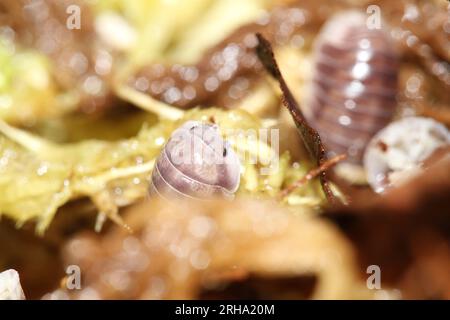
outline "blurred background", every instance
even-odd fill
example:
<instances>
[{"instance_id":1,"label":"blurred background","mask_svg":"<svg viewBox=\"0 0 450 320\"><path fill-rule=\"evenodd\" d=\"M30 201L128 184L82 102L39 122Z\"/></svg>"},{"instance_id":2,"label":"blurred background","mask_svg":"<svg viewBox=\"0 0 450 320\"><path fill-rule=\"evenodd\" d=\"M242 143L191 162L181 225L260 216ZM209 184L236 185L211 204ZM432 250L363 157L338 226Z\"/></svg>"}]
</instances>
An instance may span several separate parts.
<instances>
[{"instance_id":1,"label":"blurred background","mask_svg":"<svg viewBox=\"0 0 450 320\"><path fill-rule=\"evenodd\" d=\"M450 179L449 175L448 140L444 140L444 160L424 175L418 175L382 198L369 187L362 159L371 138L392 121L411 116L431 118L445 128L450 127L450 8L446 0L367 1L363 0L189 0L1 0L0 9L0 214L0 272L11 267L19 271L26 296L33 299L148 298L295 298L339 299L378 298L449 298ZM212 118L227 127L275 127L280 129L281 173L271 178L258 176L255 167L244 165L237 203L186 204L170 209L146 196L150 169L171 132L183 120ZM318 181L313 181L274 205L275 195L313 168L289 114L282 105L281 94L274 81L268 77L255 54L257 31L271 42L283 76L312 126L318 130L331 156L346 152L348 158L333 174L342 194L348 195L350 207L327 207ZM83 290L67 290L65 268L73 263L82 267ZM368 265L380 265L382 272L382 289L370 290L366 284ZM136 231L131 235L114 223L104 221L106 216L121 224L122 219ZM267 207L258 205L258 201L267 201ZM422 148L431 154L434 148Z\"/></svg>"}]
</instances>

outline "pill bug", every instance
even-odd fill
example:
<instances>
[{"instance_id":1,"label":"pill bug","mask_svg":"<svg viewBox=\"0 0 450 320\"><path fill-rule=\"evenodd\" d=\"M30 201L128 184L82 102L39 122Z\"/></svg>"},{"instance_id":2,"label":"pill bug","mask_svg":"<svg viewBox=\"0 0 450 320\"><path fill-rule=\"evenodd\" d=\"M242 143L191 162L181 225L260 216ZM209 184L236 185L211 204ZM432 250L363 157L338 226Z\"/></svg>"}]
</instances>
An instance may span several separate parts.
<instances>
[{"instance_id":1,"label":"pill bug","mask_svg":"<svg viewBox=\"0 0 450 320\"><path fill-rule=\"evenodd\" d=\"M349 164L361 165L364 149L371 137L388 123L394 115L396 104L397 82L399 64L397 55L393 48L388 34L383 29L369 29L366 25L366 16L358 11L348 11L334 16L322 29L315 44L314 53L315 60L308 104L308 116L311 123L319 132L331 154L346 153Z\"/></svg>"},{"instance_id":2,"label":"pill bug","mask_svg":"<svg viewBox=\"0 0 450 320\"><path fill-rule=\"evenodd\" d=\"M152 175L149 191L150 195L158 195L164 198L186 198L205 199L218 196L228 198L232 198L239 185L240 179L240 160L229 145L220 135L219 128L216 124L208 124L195 121L188 121L173 132L169 140L161 152L156 162Z\"/></svg>"},{"instance_id":3,"label":"pill bug","mask_svg":"<svg viewBox=\"0 0 450 320\"><path fill-rule=\"evenodd\" d=\"M365 151L364 158L364 166L369 184L378 193L383 192L404 182L407 181L422 171L422 167L424 163L437 149L450 146L450 132L444 125L430 118L418 117L407 117L391 123L380 131L372 138Z\"/></svg>"}]
</instances>

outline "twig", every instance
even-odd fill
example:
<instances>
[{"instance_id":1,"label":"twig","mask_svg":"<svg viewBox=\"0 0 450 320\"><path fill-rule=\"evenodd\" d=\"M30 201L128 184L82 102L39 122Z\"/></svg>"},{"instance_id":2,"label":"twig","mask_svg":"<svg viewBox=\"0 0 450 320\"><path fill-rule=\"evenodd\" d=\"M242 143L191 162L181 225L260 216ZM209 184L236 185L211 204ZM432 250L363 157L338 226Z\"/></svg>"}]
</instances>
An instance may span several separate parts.
<instances>
[{"instance_id":1,"label":"twig","mask_svg":"<svg viewBox=\"0 0 450 320\"><path fill-rule=\"evenodd\" d=\"M316 177L321 173L326 171L338 163L346 158L346 154L341 154L329 159L324 162L318 167L311 170L304 176L298 180L281 191L278 196L279 200L281 200L287 196L291 193L296 189L305 184L309 181Z\"/></svg>"},{"instance_id":2,"label":"twig","mask_svg":"<svg viewBox=\"0 0 450 320\"><path fill-rule=\"evenodd\" d=\"M270 43L261 34L257 33L258 44L256 50L259 59L267 71L278 83L283 95L282 101L284 106L288 109L297 127L305 146L311 157L317 164L320 168L327 160L325 148L317 131L309 125L297 102L286 83L281 73L274 56L273 50ZM321 185L327 199L332 205L341 202L333 193L329 185L325 172L319 172Z\"/></svg>"}]
</instances>

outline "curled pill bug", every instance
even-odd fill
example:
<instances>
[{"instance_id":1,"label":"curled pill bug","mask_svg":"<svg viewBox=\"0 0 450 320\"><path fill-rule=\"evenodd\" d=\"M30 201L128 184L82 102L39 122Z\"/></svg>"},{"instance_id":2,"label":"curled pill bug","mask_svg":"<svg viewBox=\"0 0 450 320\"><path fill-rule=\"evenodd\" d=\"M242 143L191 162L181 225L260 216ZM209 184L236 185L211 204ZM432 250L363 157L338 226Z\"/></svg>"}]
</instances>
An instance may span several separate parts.
<instances>
[{"instance_id":1,"label":"curled pill bug","mask_svg":"<svg viewBox=\"0 0 450 320\"><path fill-rule=\"evenodd\" d=\"M220 134L219 127L215 124L211 124L194 121L188 121L174 131L159 156L153 169L149 191L150 195L158 195L164 198L184 198L205 199L216 197L232 198L239 187L240 177L240 160L228 143Z\"/></svg>"},{"instance_id":2,"label":"curled pill bug","mask_svg":"<svg viewBox=\"0 0 450 320\"><path fill-rule=\"evenodd\" d=\"M361 168L364 150L371 138L391 121L396 107L397 81L399 66L398 58L388 34L383 29L369 29L366 25L366 15L357 11L348 11L336 15L323 27L315 44L314 54L315 58L313 76L308 104L310 122L319 132L332 156L341 153L347 153L347 163Z\"/></svg>"},{"instance_id":3,"label":"curled pill bug","mask_svg":"<svg viewBox=\"0 0 450 320\"><path fill-rule=\"evenodd\" d=\"M450 133L444 125L430 118L418 117L407 117L391 123L374 136L366 149L364 156L364 166L369 184L375 192L381 193L408 181L423 170L423 163L438 149L450 146Z\"/></svg>"}]
</instances>

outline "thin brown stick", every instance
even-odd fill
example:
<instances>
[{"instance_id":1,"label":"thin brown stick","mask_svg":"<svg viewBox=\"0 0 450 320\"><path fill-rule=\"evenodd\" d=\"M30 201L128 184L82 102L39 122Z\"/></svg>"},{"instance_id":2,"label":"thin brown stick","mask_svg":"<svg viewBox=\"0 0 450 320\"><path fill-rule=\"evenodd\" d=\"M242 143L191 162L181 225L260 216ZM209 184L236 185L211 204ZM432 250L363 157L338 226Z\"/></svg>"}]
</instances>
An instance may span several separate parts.
<instances>
[{"instance_id":1,"label":"thin brown stick","mask_svg":"<svg viewBox=\"0 0 450 320\"><path fill-rule=\"evenodd\" d=\"M286 83L280 71L277 63L275 59L273 50L270 43L261 34L257 33L258 44L256 50L259 59L267 71L278 83L283 95L282 103L289 111L297 127L306 148L310 154L311 158L316 162L319 167L323 165L327 160L325 148L317 131L309 125L298 104ZM325 172L319 172L321 185L327 199L332 204L337 204L341 202L333 193L329 186L329 182L326 176Z\"/></svg>"},{"instance_id":2,"label":"thin brown stick","mask_svg":"<svg viewBox=\"0 0 450 320\"><path fill-rule=\"evenodd\" d=\"M291 193L296 189L305 184L309 181L316 177L323 172L328 170L339 162L343 160L347 157L346 154L341 154L334 157L323 162L320 166L311 170L304 176L298 180L281 191L278 196L279 200L281 200L287 196Z\"/></svg>"}]
</instances>

